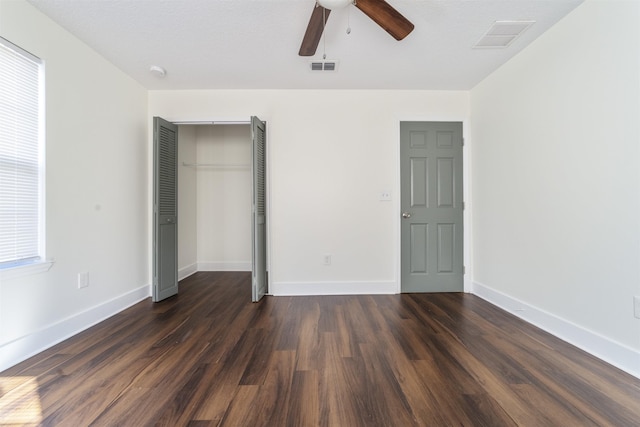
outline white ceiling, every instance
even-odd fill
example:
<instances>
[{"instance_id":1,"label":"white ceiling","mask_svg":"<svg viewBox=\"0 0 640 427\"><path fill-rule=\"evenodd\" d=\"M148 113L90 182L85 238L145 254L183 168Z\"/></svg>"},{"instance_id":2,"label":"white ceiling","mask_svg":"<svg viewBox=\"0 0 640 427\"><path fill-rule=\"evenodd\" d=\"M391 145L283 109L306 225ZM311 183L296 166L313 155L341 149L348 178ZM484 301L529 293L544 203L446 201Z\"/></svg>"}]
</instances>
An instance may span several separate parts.
<instances>
[{"instance_id":1,"label":"white ceiling","mask_svg":"<svg viewBox=\"0 0 640 427\"><path fill-rule=\"evenodd\" d=\"M484 78L580 4L584 0L387 0L415 25L415 30L401 42L396 41L354 6L332 12L325 30L326 56L339 61L338 72L309 72L309 58L298 57L298 50L314 5L315 0L27 0L148 89L400 89L469 90ZM494 22L504 20L532 20L537 22L507 49L476 49L472 48ZM158 65L168 70L165 79L154 77L149 71L150 65ZM322 59L322 42L314 59ZM352 33L346 34L349 19Z\"/></svg>"}]
</instances>

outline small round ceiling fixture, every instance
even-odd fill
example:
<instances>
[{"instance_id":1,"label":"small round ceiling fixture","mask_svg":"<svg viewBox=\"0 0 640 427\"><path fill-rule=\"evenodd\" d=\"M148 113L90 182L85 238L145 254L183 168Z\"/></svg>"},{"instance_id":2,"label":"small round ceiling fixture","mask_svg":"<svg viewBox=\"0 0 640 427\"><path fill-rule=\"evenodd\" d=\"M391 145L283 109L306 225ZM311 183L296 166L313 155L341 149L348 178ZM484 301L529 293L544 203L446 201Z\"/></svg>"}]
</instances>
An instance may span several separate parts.
<instances>
[{"instance_id":1,"label":"small round ceiling fixture","mask_svg":"<svg viewBox=\"0 0 640 427\"><path fill-rule=\"evenodd\" d=\"M343 8L351 4L353 4L354 0L317 0L318 4L323 7L331 10Z\"/></svg>"},{"instance_id":2,"label":"small round ceiling fixture","mask_svg":"<svg viewBox=\"0 0 640 427\"><path fill-rule=\"evenodd\" d=\"M149 70L151 74L158 78L164 78L166 75L166 70L160 66L152 65Z\"/></svg>"}]
</instances>

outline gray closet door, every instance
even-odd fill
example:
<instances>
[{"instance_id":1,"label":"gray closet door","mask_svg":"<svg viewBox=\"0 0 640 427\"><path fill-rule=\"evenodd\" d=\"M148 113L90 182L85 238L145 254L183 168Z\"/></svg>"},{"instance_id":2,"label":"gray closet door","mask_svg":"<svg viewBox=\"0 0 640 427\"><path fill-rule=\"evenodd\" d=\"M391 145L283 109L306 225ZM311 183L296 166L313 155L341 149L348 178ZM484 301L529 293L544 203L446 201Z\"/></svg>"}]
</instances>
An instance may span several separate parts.
<instances>
[{"instance_id":1,"label":"gray closet door","mask_svg":"<svg viewBox=\"0 0 640 427\"><path fill-rule=\"evenodd\" d=\"M153 121L154 135L154 142L153 219L153 285L152 298L155 303L178 293L177 266L177 154L178 132L177 126L158 117L154 117Z\"/></svg>"},{"instance_id":2,"label":"gray closet door","mask_svg":"<svg viewBox=\"0 0 640 427\"><path fill-rule=\"evenodd\" d=\"M463 290L463 233L462 154L462 122L401 122L400 128L401 184L401 292L458 292Z\"/></svg>"},{"instance_id":3,"label":"gray closet door","mask_svg":"<svg viewBox=\"0 0 640 427\"><path fill-rule=\"evenodd\" d=\"M266 124L257 118L258 117L251 117L252 138L252 165L253 183L252 206L252 236L253 240L252 251L252 302L258 302L268 292L266 256L266 192L265 188L266 172L266 160L265 156L266 142Z\"/></svg>"}]
</instances>

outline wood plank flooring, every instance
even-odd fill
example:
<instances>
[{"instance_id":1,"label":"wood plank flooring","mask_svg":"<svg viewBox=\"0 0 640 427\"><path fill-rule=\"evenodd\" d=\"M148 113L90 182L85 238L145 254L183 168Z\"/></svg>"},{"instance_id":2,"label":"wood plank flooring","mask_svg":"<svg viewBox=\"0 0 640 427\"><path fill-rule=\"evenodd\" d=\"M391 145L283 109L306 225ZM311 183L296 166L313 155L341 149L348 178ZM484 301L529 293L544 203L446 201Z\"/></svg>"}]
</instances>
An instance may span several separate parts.
<instances>
[{"instance_id":1,"label":"wood plank flooring","mask_svg":"<svg viewBox=\"0 0 640 427\"><path fill-rule=\"evenodd\" d=\"M469 294L415 294L363 296L268 297L259 304L251 304L250 273L198 273L180 283L180 295L155 304L147 300L0 374L0 425L87 426L344 426L640 426L640 381Z\"/></svg>"}]
</instances>

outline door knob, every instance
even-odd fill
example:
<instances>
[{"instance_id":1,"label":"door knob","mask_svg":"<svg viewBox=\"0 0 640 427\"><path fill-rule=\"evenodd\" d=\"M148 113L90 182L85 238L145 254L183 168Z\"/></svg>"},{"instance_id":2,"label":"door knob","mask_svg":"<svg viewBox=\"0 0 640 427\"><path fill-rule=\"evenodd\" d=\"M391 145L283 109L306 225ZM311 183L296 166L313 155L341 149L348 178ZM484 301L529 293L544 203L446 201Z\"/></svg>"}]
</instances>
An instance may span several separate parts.
<instances>
[{"instance_id":1,"label":"door knob","mask_svg":"<svg viewBox=\"0 0 640 427\"><path fill-rule=\"evenodd\" d=\"M403 218L406 219L410 218L411 216L411 214L407 212L403 212L402 215Z\"/></svg>"}]
</instances>

